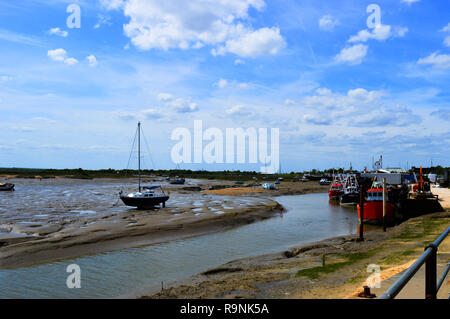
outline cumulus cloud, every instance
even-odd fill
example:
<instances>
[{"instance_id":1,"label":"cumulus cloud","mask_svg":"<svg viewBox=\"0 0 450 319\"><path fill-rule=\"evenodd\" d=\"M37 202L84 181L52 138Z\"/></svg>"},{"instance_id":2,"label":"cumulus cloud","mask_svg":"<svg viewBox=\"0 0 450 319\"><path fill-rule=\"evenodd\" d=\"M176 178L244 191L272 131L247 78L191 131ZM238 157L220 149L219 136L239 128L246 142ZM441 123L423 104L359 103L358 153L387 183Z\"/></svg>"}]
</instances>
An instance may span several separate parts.
<instances>
[{"instance_id":1,"label":"cumulus cloud","mask_svg":"<svg viewBox=\"0 0 450 319\"><path fill-rule=\"evenodd\" d=\"M214 84L220 88L224 88L228 85L228 81L225 79L221 79L216 83Z\"/></svg>"},{"instance_id":2,"label":"cumulus cloud","mask_svg":"<svg viewBox=\"0 0 450 319\"><path fill-rule=\"evenodd\" d=\"M94 67L98 65L98 62L95 56L94 55L90 55L86 57L86 59L88 62L89 66Z\"/></svg>"},{"instance_id":3,"label":"cumulus cloud","mask_svg":"<svg viewBox=\"0 0 450 319\"><path fill-rule=\"evenodd\" d=\"M64 62L65 64L72 65L79 63L77 62L79 61L74 58L70 57L67 56L67 53L65 49L59 48L60 49L50 50L49 50L47 54L49 58L55 61Z\"/></svg>"},{"instance_id":4,"label":"cumulus cloud","mask_svg":"<svg viewBox=\"0 0 450 319\"><path fill-rule=\"evenodd\" d=\"M193 102L191 98L176 98L172 95L167 93L160 93L157 97L158 101L159 101L163 102L166 107L172 108L175 112L180 113L188 113L195 112L199 110L198 105L197 103Z\"/></svg>"},{"instance_id":5,"label":"cumulus cloud","mask_svg":"<svg viewBox=\"0 0 450 319\"><path fill-rule=\"evenodd\" d=\"M211 52L216 55L231 53L244 57L253 57L265 55L275 54L286 44L278 28L269 28L253 29L249 17L249 9L261 11L265 6L265 2L261 0L236 0L230 1L198 0L186 1L168 0L164 1L154 0L128 0L124 1L112 0L101 0L103 6L107 9L122 9L125 15L130 19L128 23L124 25L124 32L136 47L143 50L158 49L166 50L175 48L184 50L189 49L197 49L207 45L217 47Z\"/></svg>"},{"instance_id":6,"label":"cumulus cloud","mask_svg":"<svg viewBox=\"0 0 450 319\"><path fill-rule=\"evenodd\" d=\"M125 1L123 0L100 0L100 3L101 7L102 7L109 10L119 9L119 8L123 7Z\"/></svg>"},{"instance_id":7,"label":"cumulus cloud","mask_svg":"<svg viewBox=\"0 0 450 319\"><path fill-rule=\"evenodd\" d=\"M225 113L230 116L248 116L252 114L250 110L249 110L243 105L236 105L226 110Z\"/></svg>"},{"instance_id":8,"label":"cumulus cloud","mask_svg":"<svg viewBox=\"0 0 450 319\"><path fill-rule=\"evenodd\" d=\"M444 40L444 45L450 47L450 36L447 36Z\"/></svg>"},{"instance_id":9,"label":"cumulus cloud","mask_svg":"<svg viewBox=\"0 0 450 319\"><path fill-rule=\"evenodd\" d=\"M160 93L159 95L158 93L157 99L160 101L168 101L173 99L173 96L171 94L165 93Z\"/></svg>"},{"instance_id":10,"label":"cumulus cloud","mask_svg":"<svg viewBox=\"0 0 450 319\"><path fill-rule=\"evenodd\" d=\"M280 50L286 46L286 42L280 34L280 29L275 27L271 28L266 28L266 27L255 31L247 33L238 38L226 41L225 45L211 51L213 55L223 55L229 52L242 57L249 57L253 58L266 55L276 55Z\"/></svg>"},{"instance_id":11,"label":"cumulus cloud","mask_svg":"<svg viewBox=\"0 0 450 319\"><path fill-rule=\"evenodd\" d=\"M433 68L438 69L449 69L450 67L450 55L448 54L439 54L439 52L435 52L430 55L429 56L424 58L420 58L417 62L418 64L431 65Z\"/></svg>"},{"instance_id":12,"label":"cumulus cloud","mask_svg":"<svg viewBox=\"0 0 450 319\"><path fill-rule=\"evenodd\" d=\"M66 37L68 36L68 32L60 29L61 28L55 27L57 28L52 28L47 32L51 35L57 35L62 37Z\"/></svg>"},{"instance_id":13,"label":"cumulus cloud","mask_svg":"<svg viewBox=\"0 0 450 319\"><path fill-rule=\"evenodd\" d=\"M319 19L319 25L320 29L327 31L331 31L334 30L335 26L339 25L339 21L331 16L332 15L325 15Z\"/></svg>"},{"instance_id":14,"label":"cumulus cloud","mask_svg":"<svg viewBox=\"0 0 450 319\"><path fill-rule=\"evenodd\" d=\"M371 31L366 29L359 31L357 35L350 37L351 38L347 41L351 43L360 42L366 42L371 39L377 40L379 41L383 41L391 37L403 37L407 33L408 29L407 27L397 27L393 28L389 25L378 24Z\"/></svg>"},{"instance_id":15,"label":"cumulus cloud","mask_svg":"<svg viewBox=\"0 0 450 319\"><path fill-rule=\"evenodd\" d=\"M450 23L447 24L447 25L440 30L442 32L450 32Z\"/></svg>"},{"instance_id":16,"label":"cumulus cloud","mask_svg":"<svg viewBox=\"0 0 450 319\"><path fill-rule=\"evenodd\" d=\"M368 48L368 46L363 44L358 44L342 49L341 52L337 55L335 56L335 60L338 62L343 62L353 64L360 64L365 56L366 56Z\"/></svg>"},{"instance_id":17,"label":"cumulus cloud","mask_svg":"<svg viewBox=\"0 0 450 319\"><path fill-rule=\"evenodd\" d=\"M422 120L407 107L399 105L391 106L382 100L387 94L382 91L369 91L363 88L350 89L346 94L334 93L330 90L325 88L321 88L317 90L315 95L305 97L298 103L305 107L305 111L300 120L301 123L313 125L330 125L336 122L342 125L353 127L381 127L392 126L399 127L408 126L414 123L418 123Z\"/></svg>"}]
</instances>

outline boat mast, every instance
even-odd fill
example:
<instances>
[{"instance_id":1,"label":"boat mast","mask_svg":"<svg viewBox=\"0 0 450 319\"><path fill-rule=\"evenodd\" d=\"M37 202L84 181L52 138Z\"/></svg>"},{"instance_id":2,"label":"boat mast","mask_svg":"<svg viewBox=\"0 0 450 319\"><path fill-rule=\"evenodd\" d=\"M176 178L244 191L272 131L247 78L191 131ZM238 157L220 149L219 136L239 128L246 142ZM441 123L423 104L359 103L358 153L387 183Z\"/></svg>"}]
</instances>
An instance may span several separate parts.
<instances>
[{"instance_id":1,"label":"boat mast","mask_svg":"<svg viewBox=\"0 0 450 319\"><path fill-rule=\"evenodd\" d=\"M138 122L138 174L139 188L139 192L141 192L141 158L140 141L141 126L141 122Z\"/></svg>"}]
</instances>

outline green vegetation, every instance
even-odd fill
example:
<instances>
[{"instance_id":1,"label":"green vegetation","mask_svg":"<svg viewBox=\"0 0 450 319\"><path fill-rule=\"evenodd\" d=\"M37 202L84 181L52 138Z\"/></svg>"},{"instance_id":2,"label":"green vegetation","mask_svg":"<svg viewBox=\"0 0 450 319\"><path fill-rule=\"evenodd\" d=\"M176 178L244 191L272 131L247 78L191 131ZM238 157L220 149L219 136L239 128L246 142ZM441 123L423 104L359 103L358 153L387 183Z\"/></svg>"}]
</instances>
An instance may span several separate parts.
<instances>
[{"instance_id":1,"label":"green vegetation","mask_svg":"<svg viewBox=\"0 0 450 319\"><path fill-rule=\"evenodd\" d=\"M298 277L307 277L311 279L318 279L321 274L328 274L360 261L369 258L374 255L378 252L380 248L378 247L375 249L373 249L366 252L349 254L345 255L338 255L346 258L346 260L342 262L334 263L316 267L299 270L296 275Z\"/></svg>"}]
</instances>

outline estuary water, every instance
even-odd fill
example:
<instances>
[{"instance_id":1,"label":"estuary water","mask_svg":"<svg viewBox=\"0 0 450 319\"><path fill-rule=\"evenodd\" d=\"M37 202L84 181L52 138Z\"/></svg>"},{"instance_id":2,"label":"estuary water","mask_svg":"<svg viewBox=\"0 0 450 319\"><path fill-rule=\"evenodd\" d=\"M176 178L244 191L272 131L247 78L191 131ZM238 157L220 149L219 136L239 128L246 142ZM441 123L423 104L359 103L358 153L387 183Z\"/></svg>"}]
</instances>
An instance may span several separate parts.
<instances>
[{"instance_id":1,"label":"estuary water","mask_svg":"<svg viewBox=\"0 0 450 319\"><path fill-rule=\"evenodd\" d=\"M0 298L111 298L122 296L151 287L161 287L161 282L169 283L220 265L232 260L252 256L285 250L291 247L342 235L356 234L358 225L357 212L329 203L327 194L309 194L302 195L277 197L273 198L287 209L284 213L272 218L222 232L139 248L135 248L23 268L0 270ZM81 289L69 289L65 283L70 274L66 272L67 265L78 264L81 270Z\"/></svg>"}]
</instances>

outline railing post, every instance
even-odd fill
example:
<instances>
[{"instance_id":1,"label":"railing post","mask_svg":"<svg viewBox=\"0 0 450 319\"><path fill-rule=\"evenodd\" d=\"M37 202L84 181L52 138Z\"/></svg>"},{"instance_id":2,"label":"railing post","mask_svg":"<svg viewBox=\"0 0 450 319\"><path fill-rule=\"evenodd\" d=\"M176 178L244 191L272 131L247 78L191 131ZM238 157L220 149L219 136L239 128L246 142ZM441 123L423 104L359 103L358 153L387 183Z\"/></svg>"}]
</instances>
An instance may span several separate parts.
<instances>
[{"instance_id":1,"label":"railing post","mask_svg":"<svg viewBox=\"0 0 450 319\"><path fill-rule=\"evenodd\" d=\"M434 244L430 244L424 249L426 250L430 248L433 250L429 258L427 259L425 267L425 299L437 299L437 246Z\"/></svg>"}]
</instances>

